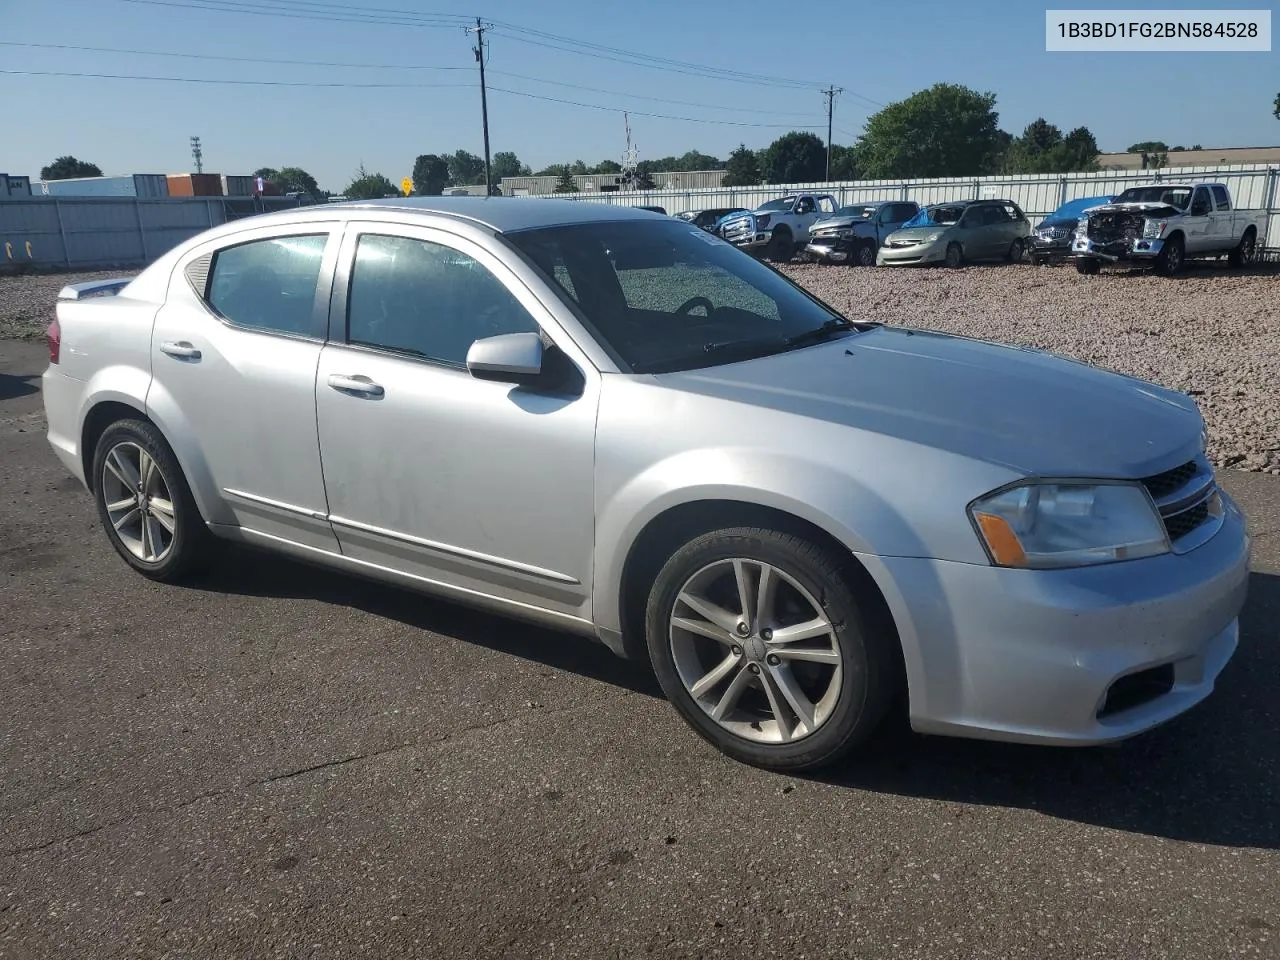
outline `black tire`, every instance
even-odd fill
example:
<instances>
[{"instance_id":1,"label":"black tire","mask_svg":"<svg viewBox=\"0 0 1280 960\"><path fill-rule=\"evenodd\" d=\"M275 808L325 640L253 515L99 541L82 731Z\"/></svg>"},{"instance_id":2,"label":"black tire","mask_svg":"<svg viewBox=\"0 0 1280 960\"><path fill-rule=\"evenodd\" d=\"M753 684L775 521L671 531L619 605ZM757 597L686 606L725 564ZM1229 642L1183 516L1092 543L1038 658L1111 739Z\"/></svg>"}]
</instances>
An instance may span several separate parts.
<instances>
[{"instance_id":1,"label":"black tire","mask_svg":"<svg viewBox=\"0 0 1280 960\"><path fill-rule=\"evenodd\" d=\"M1025 247L1024 241L1020 238L1014 238L1006 255L1007 262L1016 263L1021 261L1024 257Z\"/></svg>"},{"instance_id":2,"label":"black tire","mask_svg":"<svg viewBox=\"0 0 1280 960\"><path fill-rule=\"evenodd\" d=\"M1229 252L1228 257L1229 264L1236 269L1252 264L1256 254L1256 231L1252 226L1247 228L1239 244Z\"/></svg>"},{"instance_id":3,"label":"black tire","mask_svg":"<svg viewBox=\"0 0 1280 960\"><path fill-rule=\"evenodd\" d=\"M1038 267L1043 265L1047 262L1044 258L1032 253L1029 258L1030 265L1034 267Z\"/></svg>"},{"instance_id":4,"label":"black tire","mask_svg":"<svg viewBox=\"0 0 1280 960\"><path fill-rule=\"evenodd\" d=\"M1155 265L1158 273L1164 276L1173 276L1181 270L1185 262L1185 248L1183 238L1179 235L1174 235L1164 243Z\"/></svg>"},{"instance_id":5,"label":"black tire","mask_svg":"<svg viewBox=\"0 0 1280 960\"><path fill-rule=\"evenodd\" d=\"M859 266L868 267L872 267L876 266L877 254L876 246L874 241L869 240L860 243L855 253L855 261Z\"/></svg>"},{"instance_id":6,"label":"black tire","mask_svg":"<svg viewBox=\"0 0 1280 960\"><path fill-rule=\"evenodd\" d=\"M1082 257L1084 258L1077 258L1075 262L1077 272L1081 274L1090 275L1097 275L1100 271L1100 264L1098 260L1094 258Z\"/></svg>"},{"instance_id":7,"label":"black tire","mask_svg":"<svg viewBox=\"0 0 1280 960\"><path fill-rule=\"evenodd\" d=\"M100 521L113 547L134 570L155 581L174 583L189 579L204 570L215 557L217 544L199 511L184 475L171 448L154 425L141 419L123 419L112 424L101 434L94 452L92 482L93 493ZM104 480L108 454L121 443L130 443L142 449L153 460L168 491L173 510L172 540L166 553L156 562L144 560L133 553L111 521L106 498L108 485Z\"/></svg>"},{"instance_id":8,"label":"black tire","mask_svg":"<svg viewBox=\"0 0 1280 960\"><path fill-rule=\"evenodd\" d=\"M795 247L789 230L775 230L765 249L765 258L773 262L784 263L788 262L794 257Z\"/></svg>"},{"instance_id":9,"label":"black tire","mask_svg":"<svg viewBox=\"0 0 1280 960\"><path fill-rule=\"evenodd\" d=\"M898 689L896 639L870 628L872 621L853 586L852 557L840 557L797 536L768 529L744 527L711 531L690 541L669 559L655 579L646 607L646 638L651 661L662 689L677 710L701 737L735 760L770 770L795 772L816 769L837 762L871 735L886 717ZM842 659L838 694L825 721L811 733L789 742L768 744L747 739L725 729L696 702L681 679L672 647L671 619L678 596L691 576L710 565L733 558L745 558L766 563L790 576L816 599L834 626L833 634Z\"/></svg>"},{"instance_id":10,"label":"black tire","mask_svg":"<svg viewBox=\"0 0 1280 960\"><path fill-rule=\"evenodd\" d=\"M959 243L953 242L947 246L946 250L944 263L949 268L956 269L962 266L964 262L964 256L962 247Z\"/></svg>"}]
</instances>

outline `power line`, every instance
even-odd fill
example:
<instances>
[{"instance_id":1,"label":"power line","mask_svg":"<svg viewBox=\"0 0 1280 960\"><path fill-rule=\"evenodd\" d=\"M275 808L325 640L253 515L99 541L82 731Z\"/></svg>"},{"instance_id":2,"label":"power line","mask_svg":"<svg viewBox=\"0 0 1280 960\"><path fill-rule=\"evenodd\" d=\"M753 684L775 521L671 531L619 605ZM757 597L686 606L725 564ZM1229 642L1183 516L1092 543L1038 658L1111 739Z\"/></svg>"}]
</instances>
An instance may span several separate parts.
<instances>
[{"instance_id":1,"label":"power line","mask_svg":"<svg viewBox=\"0 0 1280 960\"><path fill-rule=\"evenodd\" d=\"M247 80L134 75L81 72L43 71L0 69L0 74L16 75L170 82L201 84L218 84L264 86L334 88L380 89L458 88L471 86L463 83L361 83L339 82Z\"/></svg>"},{"instance_id":2,"label":"power line","mask_svg":"<svg viewBox=\"0 0 1280 960\"><path fill-rule=\"evenodd\" d=\"M0 41L0 45L27 48L53 49L125 54L139 56L158 56L185 59L223 61L280 65L312 66L338 68L421 70L458 71L471 69L464 66L452 66L356 63L262 58L166 51L144 50L76 45L10 41Z\"/></svg>"},{"instance_id":3,"label":"power line","mask_svg":"<svg viewBox=\"0 0 1280 960\"><path fill-rule=\"evenodd\" d=\"M474 28L466 28L468 33L475 32L477 41L473 51L475 58L479 65L483 131L485 174L486 196L492 196L492 185L490 155L490 141L487 108L487 98L485 78L485 56L486 44L483 36L488 28L477 16Z\"/></svg>"},{"instance_id":4,"label":"power line","mask_svg":"<svg viewBox=\"0 0 1280 960\"><path fill-rule=\"evenodd\" d=\"M339 22L375 25L456 28L466 21L464 17L454 20L411 18L391 18L378 15L366 16L340 16L314 11L284 8L272 9L264 4L243 3L231 0L150 0L123 0L123 2L184 9L258 15L294 19L302 19L326 22Z\"/></svg>"},{"instance_id":5,"label":"power line","mask_svg":"<svg viewBox=\"0 0 1280 960\"><path fill-rule=\"evenodd\" d=\"M624 113L651 118L708 124L714 124L744 127L800 129L819 129L817 124L776 124L686 117L642 112L597 104L592 104L490 86L489 91L551 102L618 113Z\"/></svg>"}]
</instances>

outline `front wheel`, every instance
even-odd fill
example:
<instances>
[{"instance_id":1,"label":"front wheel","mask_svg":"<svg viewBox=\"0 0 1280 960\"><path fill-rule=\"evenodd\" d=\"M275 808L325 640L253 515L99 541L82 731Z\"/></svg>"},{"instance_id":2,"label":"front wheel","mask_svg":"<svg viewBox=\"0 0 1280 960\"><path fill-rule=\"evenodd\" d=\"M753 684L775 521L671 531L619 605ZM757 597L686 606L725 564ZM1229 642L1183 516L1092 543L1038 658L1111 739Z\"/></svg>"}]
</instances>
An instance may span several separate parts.
<instances>
[{"instance_id":1,"label":"front wheel","mask_svg":"<svg viewBox=\"0 0 1280 960\"><path fill-rule=\"evenodd\" d=\"M174 453L156 428L146 420L127 419L115 422L104 431L97 444L93 464L93 489L100 520L113 547L134 570L155 581L178 582L200 571L212 557L213 538L201 516Z\"/></svg>"},{"instance_id":2,"label":"front wheel","mask_svg":"<svg viewBox=\"0 0 1280 960\"><path fill-rule=\"evenodd\" d=\"M1020 238L1014 238L1007 253L1007 258L1008 262L1015 263L1019 262L1023 259L1024 251L1024 241Z\"/></svg>"},{"instance_id":3,"label":"front wheel","mask_svg":"<svg viewBox=\"0 0 1280 960\"><path fill-rule=\"evenodd\" d=\"M1165 276L1172 276L1179 272L1184 263L1185 255L1183 241L1180 236L1174 236L1165 242L1156 260L1156 268L1159 273Z\"/></svg>"},{"instance_id":4,"label":"front wheel","mask_svg":"<svg viewBox=\"0 0 1280 960\"><path fill-rule=\"evenodd\" d=\"M1099 273L1100 269L1100 263L1096 258L1077 258L1075 264L1078 273L1086 275L1095 275Z\"/></svg>"},{"instance_id":5,"label":"front wheel","mask_svg":"<svg viewBox=\"0 0 1280 960\"><path fill-rule=\"evenodd\" d=\"M790 262L795 252L795 247L789 232L775 231L765 249L765 258L771 261L779 263Z\"/></svg>"},{"instance_id":6,"label":"front wheel","mask_svg":"<svg viewBox=\"0 0 1280 960\"><path fill-rule=\"evenodd\" d=\"M945 264L948 268L955 269L960 267L963 263L964 258L962 249L959 243L952 242L947 246L945 254Z\"/></svg>"},{"instance_id":7,"label":"front wheel","mask_svg":"<svg viewBox=\"0 0 1280 960\"><path fill-rule=\"evenodd\" d=\"M772 770L813 770L837 761L870 735L886 715L895 690L891 638L871 630L844 560L798 537L768 529L734 528L709 532L691 541L672 556L655 579L646 610L647 645L656 674L668 699L697 733L733 759Z\"/></svg>"},{"instance_id":8,"label":"front wheel","mask_svg":"<svg viewBox=\"0 0 1280 960\"><path fill-rule=\"evenodd\" d=\"M873 241L868 241L861 243L858 247L856 257L856 261L860 266L867 267L874 267L876 264L876 247Z\"/></svg>"}]
</instances>

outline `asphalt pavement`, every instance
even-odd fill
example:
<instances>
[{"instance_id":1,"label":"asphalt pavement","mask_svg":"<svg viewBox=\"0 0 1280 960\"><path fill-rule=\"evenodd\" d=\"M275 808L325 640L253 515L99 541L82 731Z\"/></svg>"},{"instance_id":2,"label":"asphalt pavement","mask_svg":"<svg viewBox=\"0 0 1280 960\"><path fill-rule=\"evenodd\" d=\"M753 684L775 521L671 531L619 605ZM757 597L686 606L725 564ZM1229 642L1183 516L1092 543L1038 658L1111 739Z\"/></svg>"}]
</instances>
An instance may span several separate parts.
<instances>
[{"instance_id":1,"label":"asphalt pavement","mask_svg":"<svg viewBox=\"0 0 1280 960\"><path fill-rule=\"evenodd\" d=\"M504 957L1057 958L1280 958L1280 477L1223 471L1222 483L1244 506L1254 535L1254 572L1239 651L1210 699L1172 724L1115 748L1043 749L890 733L842 769L815 779L775 776L725 760L690 732L646 677L589 642L245 550L232 551L203 584L180 588L155 585L129 571L109 547L87 495L62 469L46 445L38 385L47 357L39 344L0 343L0 958L223 957Z\"/></svg>"}]
</instances>

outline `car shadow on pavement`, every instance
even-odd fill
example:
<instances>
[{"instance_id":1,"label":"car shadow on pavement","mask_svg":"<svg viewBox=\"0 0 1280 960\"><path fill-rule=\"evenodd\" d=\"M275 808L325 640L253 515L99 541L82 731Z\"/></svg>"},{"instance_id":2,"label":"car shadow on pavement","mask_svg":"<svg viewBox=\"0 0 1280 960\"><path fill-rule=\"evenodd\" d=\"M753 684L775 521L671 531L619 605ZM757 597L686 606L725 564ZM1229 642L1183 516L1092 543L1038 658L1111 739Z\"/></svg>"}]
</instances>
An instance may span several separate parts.
<instances>
[{"instance_id":1,"label":"car shadow on pavement","mask_svg":"<svg viewBox=\"0 0 1280 960\"><path fill-rule=\"evenodd\" d=\"M26 396L36 393L39 389L40 374L13 374L0 372L0 401Z\"/></svg>"},{"instance_id":2,"label":"car shadow on pavement","mask_svg":"<svg viewBox=\"0 0 1280 960\"><path fill-rule=\"evenodd\" d=\"M814 779L822 782L883 793L968 804L1020 808L1118 830L1202 844L1280 849L1280 647L1276 642L1280 611L1280 575L1253 573L1243 616L1241 645L1208 699L1181 717L1146 734L1110 747L1080 748L1039 747L916 735L897 724L837 770Z\"/></svg>"},{"instance_id":3,"label":"car shadow on pavement","mask_svg":"<svg viewBox=\"0 0 1280 960\"><path fill-rule=\"evenodd\" d=\"M423 630L607 683L631 691L661 698L662 692L648 666L622 660L601 643L588 638L528 624L371 579L345 574L247 547L230 547L225 557L198 586L206 590L246 596L306 598L344 606Z\"/></svg>"}]
</instances>

